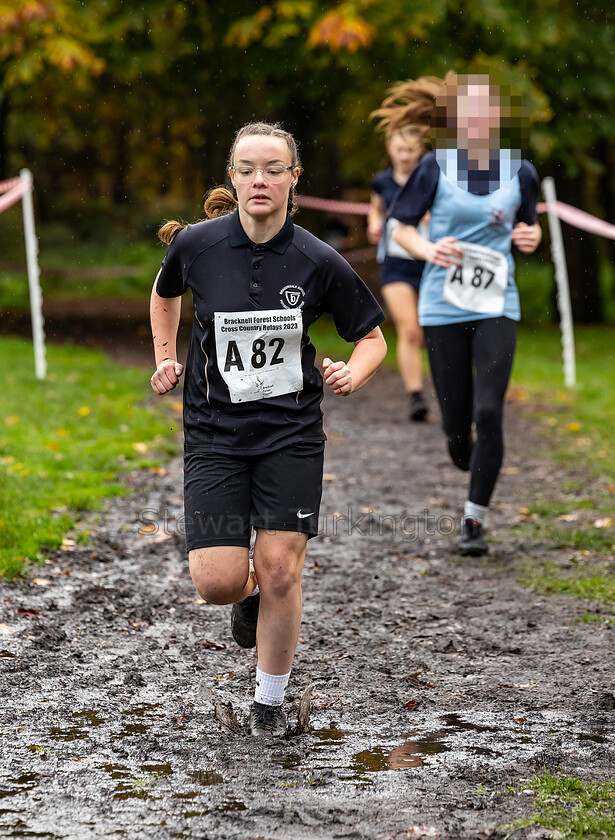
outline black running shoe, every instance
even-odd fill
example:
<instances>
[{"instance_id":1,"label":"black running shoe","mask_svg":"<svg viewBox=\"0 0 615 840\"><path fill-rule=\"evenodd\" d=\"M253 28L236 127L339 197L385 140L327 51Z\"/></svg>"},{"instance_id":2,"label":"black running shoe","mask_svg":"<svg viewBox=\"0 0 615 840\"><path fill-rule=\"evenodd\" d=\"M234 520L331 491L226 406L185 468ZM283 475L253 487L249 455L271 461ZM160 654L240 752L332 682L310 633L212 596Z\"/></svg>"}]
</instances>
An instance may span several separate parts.
<instances>
[{"instance_id":1,"label":"black running shoe","mask_svg":"<svg viewBox=\"0 0 615 840\"><path fill-rule=\"evenodd\" d=\"M420 391L411 393L410 398L410 420L416 422L420 422L425 420L428 413L428 407L423 395L422 391Z\"/></svg>"},{"instance_id":2,"label":"black running shoe","mask_svg":"<svg viewBox=\"0 0 615 840\"><path fill-rule=\"evenodd\" d=\"M488 550L485 534L482 524L475 519L466 516L462 522L459 546L459 551L462 556L480 556L486 554Z\"/></svg>"},{"instance_id":3,"label":"black running shoe","mask_svg":"<svg viewBox=\"0 0 615 840\"><path fill-rule=\"evenodd\" d=\"M233 605L231 613L231 631L234 639L240 647L249 648L253 648L256 644L256 633L260 596L258 592Z\"/></svg>"},{"instance_id":4,"label":"black running shoe","mask_svg":"<svg viewBox=\"0 0 615 840\"><path fill-rule=\"evenodd\" d=\"M458 436L449 436L447 440L449 453L454 465L459 469L463 471L469 471L470 467L470 461L474 444L471 433L466 441L461 441Z\"/></svg>"},{"instance_id":5,"label":"black running shoe","mask_svg":"<svg viewBox=\"0 0 615 840\"><path fill-rule=\"evenodd\" d=\"M271 706L254 701L250 713L249 725L251 736L265 736L282 737L287 734L287 720L282 705L276 706Z\"/></svg>"}]
</instances>

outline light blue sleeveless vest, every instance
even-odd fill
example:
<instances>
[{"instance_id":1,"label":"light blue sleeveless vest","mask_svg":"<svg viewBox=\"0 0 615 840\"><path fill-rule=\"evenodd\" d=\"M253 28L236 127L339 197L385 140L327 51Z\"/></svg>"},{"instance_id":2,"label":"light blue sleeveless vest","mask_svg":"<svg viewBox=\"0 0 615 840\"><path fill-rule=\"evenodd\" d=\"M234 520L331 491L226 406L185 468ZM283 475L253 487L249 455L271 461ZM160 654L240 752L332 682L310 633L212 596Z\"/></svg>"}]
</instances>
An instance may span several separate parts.
<instances>
[{"instance_id":1,"label":"light blue sleeveless vest","mask_svg":"<svg viewBox=\"0 0 615 840\"><path fill-rule=\"evenodd\" d=\"M514 277L515 267L511 252L511 234L521 202L521 192L518 174L497 190L487 195L476 196L457 186L441 172L435 198L431 208L430 239L433 243L445 236L455 236L458 240L470 242L491 248L506 256L509 268L508 283L505 294L503 315L516 321L520 320L519 296ZM420 324L424 326L441 325L488 318L494 316L461 309L442 300L444 280L447 270L426 262L420 287L418 311Z\"/></svg>"}]
</instances>

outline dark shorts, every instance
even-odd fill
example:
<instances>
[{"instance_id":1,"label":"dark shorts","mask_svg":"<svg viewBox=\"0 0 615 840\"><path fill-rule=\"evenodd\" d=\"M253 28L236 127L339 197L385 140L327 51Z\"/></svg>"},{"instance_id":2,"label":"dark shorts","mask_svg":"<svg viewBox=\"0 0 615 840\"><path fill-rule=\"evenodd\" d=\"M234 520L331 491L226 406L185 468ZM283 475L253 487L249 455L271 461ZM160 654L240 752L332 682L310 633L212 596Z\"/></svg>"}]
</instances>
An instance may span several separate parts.
<instances>
[{"instance_id":1,"label":"dark shorts","mask_svg":"<svg viewBox=\"0 0 615 840\"><path fill-rule=\"evenodd\" d=\"M386 257L380 268L380 287L395 282L404 282L411 286L418 292L420 285L424 262L404 260L394 257Z\"/></svg>"},{"instance_id":2,"label":"dark shorts","mask_svg":"<svg viewBox=\"0 0 615 840\"><path fill-rule=\"evenodd\" d=\"M187 551L198 548L229 545L250 547L251 528L300 532L312 537L317 535L322 486L324 442L296 442L269 454L251 456L184 452L184 498Z\"/></svg>"}]
</instances>

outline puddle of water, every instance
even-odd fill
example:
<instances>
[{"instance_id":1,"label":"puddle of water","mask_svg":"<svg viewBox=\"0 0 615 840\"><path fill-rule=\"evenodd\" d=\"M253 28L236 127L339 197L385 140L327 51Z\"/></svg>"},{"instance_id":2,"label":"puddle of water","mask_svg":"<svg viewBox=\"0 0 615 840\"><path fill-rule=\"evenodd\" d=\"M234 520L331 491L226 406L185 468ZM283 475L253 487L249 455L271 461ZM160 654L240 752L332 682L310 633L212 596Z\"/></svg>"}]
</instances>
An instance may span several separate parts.
<instances>
[{"instance_id":1,"label":"puddle of water","mask_svg":"<svg viewBox=\"0 0 615 840\"><path fill-rule=\"evenodd\" d=\"M225 783L223 778L217 771L210 769L197 769L199 770L189 771L188 774L193 781L202 786L208 786L221 784Z\"/></svg>"},{"instance_id":2,"label":"puddle of water","mask_svg":"<svg viewBox=\"0 0 615 840\"><path fill-rule=\"evenodd\" d=\"M68 727L64 728L58 727L53 727L50 732L50 739L58 741L65 741L69 742L88 738L88 731L75 726L73 727Z\"/></svg>"},{"instance_id":3,"label":"puddle of water","mask_svg":"<svg viewBox=\"0 0 615 840\"><path fill-rule=\"evenodd\" d=\"M121 714L126 715L132 715L140 717L146 716L150 715L152 711L159 709L159 704L142 704L139 706L133 707L129 709L122 710Z\"/></svg>"},{"instance_id":4,"label":"puddle of water","mask_svg":"<svg viewBox=\"0 0 615 840\"><path fill-rule=\"evenodd\" d=\"M212 769L197 769L199 770L188 771L188 776L198 785L204 787L208 787L225 783L224 779L219 773ZM197 798L200 794L199 790L190 790L173 794L173 798L188 800Z\"/></svg>"},{"instance_id":5,"label":"puddle of water","mask_svg":"<svg viewBox=\"0 0 615 840\"><path fill-rule=\"evenodd\" d=\"M119 800L128 799L157 799L150 791L150 784L160 777L174 773L169 763L144 763L140 768L142 773L147 774L142 777L135 777L134 773L122 765L105 764L105 770L111 773L111 778L120 780L113 793L113 799Z\"/></svg>"},{"instance_id":6,"label":"puddle of water","mask_svg":"<svg viewBox=\"0 0 615 840\"><path fill-rule=\"evenodd\" d=\"M3 837L8 838L16 837L15 838L35 837L41 840L62 840L61 836L51 832L39 832L30 830L25 822L20 819L12 828L11 832L7 834L3 834Z\"/></svg>"},{"instance_id":7,"label":"puddle of water","mask_svg":"<svg viewBox=\"0 0 615 840\"><path fill-rule=\"evenodd\" d=\"M281 752L272 754L271 761L275 764L286 770L290 770L298 768L302 762L302 757L300 754L292 752Z\"/></svg>"},{"instance_id":8,"label":"puddle of water","mask_svg":"<svg viewBox=\"0 0 615 840\"><path fill-rule=\"evenodd\" d=\"M187 818L206 816L210 814L223 813L246 810L246 805L241 801L231 797L223 800L223 802L218 806L211 808L207 808L197 811L188 811L184 812L184 817Z\"/></svg>"},{"instance_id":9,"label":"puddle of water","mask_svg":"<svg viewBox=\"0 0 615 840\"><path fill-rule=\"evenodd\" d=\"M106 772L110 773L112 779L121 779L125 778L131 774L131 771L126 766L118 764L108 763L103 764L103 768Z\"/></svg>"},{"instance_id":10,"label":"puddle of water","mask_svg":"<svg viewBox=\"0 0 615 840\"><path fill-rule=\"evenodd\" d=\"M579 740L584 741L591 741L595 743L601 744L605 743L607 739L600 735L591 734L587 733L579 733L578 736Z\"/></svg>"},{"instance_id":11,"label":"puddle of water","mask_svg":"<svg viewBox=\"0 0 615 840\"><path fill-rule=\"evenodd\" d=\"M145 773L154 774L158 776L164 776L173 774L172 766L168 763L146 763L141 766L141 771Z\"/></svg>"},{"instance_id":12,"label":"puddle of water","mask_svg":"<svg viewBox=\"0 0 615 840\"><path fill-rule=\"evenodd\" d=\"M36 780L39 774L37 773L28 773L15 778L9 778L7 781L9 785L16 786L0 790L0 799L17 795L23 792L30 790L36 786Z\"/></svg>"},{"instance_id":13,"label":"puddle of water","mask_svg":"<svg viewBox=\"0 0 615 840\"><path fill-rule=\"evenodd\" d=\"M453 713L440 716L440 720L444 721L444 727L453 729L455 731L491 732L499 732L497 728L476 724L463 720L457 713Z\"/></svg>"},{"instance_id":14,"label":"puddle of water","mask_svg":"<svg viewBox=\"0 0 615 840\"><path fill-rule=\"evenodd\" d=\"M141 723L137 723L135 724L130 724L126 725L122 731L118 733L117 737L120 738L131 737L135 735L144 734L148 732L149 726Z\"/></svg>"},{"instance_id":15,"label":"puddle of water","mask_svg":"<svg viewBox=\"0 0 615 840\"><path fill-rule=\"evenodd\" d=\"M74 718L86 718L89 722L90 725L95 727L101 725L106 721L103 719L98 717L98 713L94 710L86 709L79 712L75 712L73 715Z\"/></svg>"}]
</instances>

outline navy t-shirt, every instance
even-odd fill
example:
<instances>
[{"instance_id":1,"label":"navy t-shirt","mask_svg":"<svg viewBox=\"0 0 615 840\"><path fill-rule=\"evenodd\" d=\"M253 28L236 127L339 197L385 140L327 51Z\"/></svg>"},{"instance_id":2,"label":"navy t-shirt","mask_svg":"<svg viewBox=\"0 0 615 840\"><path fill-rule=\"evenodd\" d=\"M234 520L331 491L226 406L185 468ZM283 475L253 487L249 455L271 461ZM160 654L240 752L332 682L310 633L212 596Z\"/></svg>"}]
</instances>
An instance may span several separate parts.
<instances>
[{"instance_id":1,"label":"navy t-shirt","mask_svg":"<svg viewBox=\"0 0 615 840\"><path fill-rule=\"evenodd\" d=\"M379 172L375 175L370 184L371 190L380 196L387 210L399 190L401 185L394 180L392 167L388 167L387 169Z\"/></svg>"},{"instance_id":2,"label":"navy t-shirt","mask_svg":"<svg viewBox=\"0 0 615 840\"><path fill-rule=\"evenodd\" d=\"M380 267L381 280L382 284L399 280L404 281L410 279L414 280L417 289L424 266L424 262L399 258L399 257L386 255ZM394 181L392 166L377 173L371 181L370 187L383 201L387 217L389 214L389 209L403 186Z\"/></svg>"},{"instance_id":3,"label":"navy t-shirt","mask_svg":"<svg viewBox=\"0 0 615 840\"><path fill-rule=\"evenodd\" d=\"M350 265L334 249L288 219L278 234L266 243L255 243L246 235L236 211L229 215L191 225L180 231L170 245L157 282L157 293L164 298L180 297L189 287L193 297L194 317L185 373L184 400L184 434L186 451L259 454L302 440L325 440L322 419L323 378L315 365L316 350L308 335L309 327L324 313L331 313L340 337L351 343L364 337L385 319L377 301ZM239 402L233 401L228 375L262 364L275 382L276 373L287 367L292 331L286 325L299 310L301 323L294 352L299 370L299 385L293 392ZM265 317L276 331L250 344L252 323ZM267 316L257 316L258 311L271 313ZM245 351L246 334L250 350Z\"/></svg>"}]
</instances>

